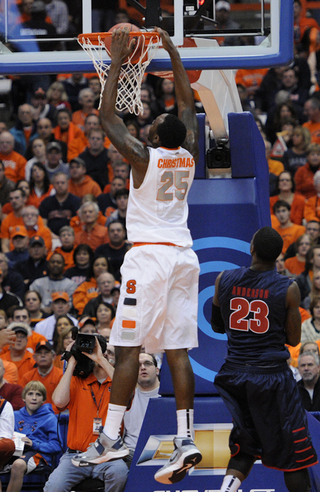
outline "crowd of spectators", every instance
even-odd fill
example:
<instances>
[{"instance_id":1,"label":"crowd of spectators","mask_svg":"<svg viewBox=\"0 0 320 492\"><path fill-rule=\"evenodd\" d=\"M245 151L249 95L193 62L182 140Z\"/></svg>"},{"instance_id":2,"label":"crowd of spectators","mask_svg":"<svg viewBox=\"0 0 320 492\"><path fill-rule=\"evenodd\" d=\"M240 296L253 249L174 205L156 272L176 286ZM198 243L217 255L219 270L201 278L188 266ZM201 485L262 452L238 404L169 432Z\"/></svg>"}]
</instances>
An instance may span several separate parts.
<instances>
[{"instance_id":1,"label":"crowd of spectators","mask_svg":"<svg viewBox=\"0 0 320 492\"><path fill-rule=\"evenodd\" d=\"M102 130L98 109L100 90L100 79L94 74L66 74L37 79L36 90L24 93L25 99L16 108L14 124L0 123L0 239L0 396L11 403L14 411L25 411L30 417L40 411L48 418L68 408L72 419L67 454L84 449L96 437L87 429L81 445L72 438L72 430L77 423L75 400L80 387L97 380L105 380L97 394L111 383L114 363L114 348L97 342L91 373L77 383L70 382L76 362L68 363L60 357L70 346L77 333L98 333L107 344L117 308L121 281L121 267L125 254L131 247L126 234L126 214L129 192L130 165L112 145ZM320 27L314 18L301 15L300 0L295 0L295 57L291 66L253 70L237 70L236 81L243 108L252 112L264 140L270 175L270 210L272 225L283 236L284 248L277 261L278 272L296 279L301 293L302 334L301 345L294 349L290 346L291 362L305 406L308 410L320 410L320 140L320 93L317 64L319 47L312 42L314 30L320 35ZM142 115L121 114L130 133L147 145L150 122L162 112L178 114L172 80L147 75L141 89L144 110ZM158 395L158 359L149 354L142 354L136 399L125 419L125 440L133 453L142 420L141 407L145 410L147 397ZM63 1L22 0L23 22L31 22L27 7L47 12L46 22L60 33L67 32L72 16L66 17ZM45 490L70 490L76 479L68 476L71 457L65 455L62 475L54 473ZM11 463L12 474L21 479L36 451L46 458L46 448L33 444L34 438L27 434L26 444L32 452L26 461L16 460ZM112 481L117 473L119 492L123 489L128 471L120 465L107 465L99 471L100 478ZM220 2L218 22L233 29L227 1ZM100 15L99 1L95 0L93 22L105 23L106 19ZM40 437L51 441L50 453L55 453L55 437L48 434L48 426ZM219 41L225 44L237 44L236 36ZM203 110L195 92L195 104L199 111ZM103 346L107 363L100 357ZM70 482L60 483L67 475ZM31 411L33 396L37 402Z\"/></svg>"}]
</instances>

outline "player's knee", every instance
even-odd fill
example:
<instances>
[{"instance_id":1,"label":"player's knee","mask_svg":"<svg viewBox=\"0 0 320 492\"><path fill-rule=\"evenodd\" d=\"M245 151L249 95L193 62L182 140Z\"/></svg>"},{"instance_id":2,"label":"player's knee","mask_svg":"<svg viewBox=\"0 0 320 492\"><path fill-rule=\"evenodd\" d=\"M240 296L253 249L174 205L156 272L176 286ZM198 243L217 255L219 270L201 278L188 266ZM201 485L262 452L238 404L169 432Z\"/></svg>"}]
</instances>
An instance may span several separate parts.
<instances>
[{"instance_id":1,"label":"player's knee","mask_svg":"<svg viewBox=\"0 0 320 492\"><path fill-rule=\"evenodd\" d=\"M309 473L307 468L298 471L288 472L284 472L284 478L287 489L291 492L307 492L311 491L311 486Z\"/></svg>"},{"instance_id":2,"label":"player's knee","mask_svg":"<svg viewBox=\"0 0 320 492\"><path fill-rule=\"evenodd\" d=\"M240 451L237 455L231 457L228 465L228 469L232 469L236 470L240 472L241 472L246 478L249 473L255 461L254 457L248 454L244 453Z\"/></svg>"}]
</instances>

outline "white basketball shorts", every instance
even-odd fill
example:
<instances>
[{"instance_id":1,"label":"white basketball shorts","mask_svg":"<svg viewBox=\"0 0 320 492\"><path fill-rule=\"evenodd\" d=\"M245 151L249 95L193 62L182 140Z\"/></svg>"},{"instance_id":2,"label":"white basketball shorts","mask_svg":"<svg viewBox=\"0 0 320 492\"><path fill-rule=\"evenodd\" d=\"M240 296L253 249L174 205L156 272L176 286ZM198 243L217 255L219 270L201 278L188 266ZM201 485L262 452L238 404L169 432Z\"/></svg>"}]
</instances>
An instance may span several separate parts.
<instances>
[{"instance_id":1,"label":"white basketball shorts","mask_svg":"<svg viewBox=\"0 0 320 492\"><path fill-rule=\"evenodd\" d=\"M192 249L174 246L151 244L134 247L127 252L121 270L122 279L120 297L117 310L116 318L111 331L110 344L117 346L144 346L146 351L150 353L161 352L167 349L193 348L198 346L197 325L199 263L196 255Z\"/></svg>"}]
</instances>

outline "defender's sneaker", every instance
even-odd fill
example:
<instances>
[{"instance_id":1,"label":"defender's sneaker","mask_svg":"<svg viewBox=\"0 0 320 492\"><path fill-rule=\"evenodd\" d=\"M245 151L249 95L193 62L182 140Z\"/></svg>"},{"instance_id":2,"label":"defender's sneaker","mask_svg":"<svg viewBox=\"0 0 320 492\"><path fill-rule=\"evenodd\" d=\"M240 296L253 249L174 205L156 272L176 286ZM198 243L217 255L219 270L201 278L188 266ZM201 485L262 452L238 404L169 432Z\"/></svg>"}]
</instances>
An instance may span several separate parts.
<instances>
[{"instance_id":1,"label":"defender's sneaker","mask_svg":"<svg viewBox=\"0 0 320 492\"><path fill-rule=\"evenodd\" d=\"M178 482L184 478L188 470L200 462L202 458L202 455L195 445L192 439L188 438L176 438L174 440L174 450L169 460L154 476L155 480L164 484L169 484Z\"/></svg>"},{"instance_id":2,"label":"defender's sneaker","mask_svg":"<svg viewBox=\"0 0 320 492\"><path fill-rule=\"evenodd\" d=\"M113 460L123 458L129 454L129 450L123 443L123 442L120 436L117 440L112 440L106 436L103 432L101 432L98 439L88 447L88 449L84 452L77 454L72 460L73 465L79 467L83 467Z\"/></svg>"}]
</instances>

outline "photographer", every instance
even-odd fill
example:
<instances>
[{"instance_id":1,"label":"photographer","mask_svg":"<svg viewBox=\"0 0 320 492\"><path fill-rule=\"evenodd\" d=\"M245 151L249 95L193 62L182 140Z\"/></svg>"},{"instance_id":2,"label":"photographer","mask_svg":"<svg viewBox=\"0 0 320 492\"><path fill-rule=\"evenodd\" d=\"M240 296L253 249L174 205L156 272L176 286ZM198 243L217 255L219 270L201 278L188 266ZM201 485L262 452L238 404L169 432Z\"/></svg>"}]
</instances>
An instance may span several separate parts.
<instances>
[{"instance_id":1,"label":"photographer","mask_svg":"<svg viewBox=\"0 0 320 492\"><path fill-rule=\"evenodd\" d=\"M76 467L70 462L76 452L85 451L91 442L94 442L99 432L99 428L106 418L110 395L113 368L103 355L106 349L106 343L102 336L95 336L96 341L92 353L82 352L79 357L79 351L72 350L73 345L90 349L90 335L81 334L81 338L77 335L77 340L68 345L67 351L72 353L68 361L67 369L55 390L52 398L59 410L69 409L69 423L67 441L67 451L61 458L58 466L50 476L44 488L44 492L70 492L76 484L86 478L98 478L105 481L105 492L122 492L125 486L128 470L123 460L117 460L86 467ZM90 373L90 365L83 365L82 359L84 356L89 362L93 361ZM75 369L77 374L82 374L82 377L74 375ZM84 337L89 337L88 342L84 341Z\"/></svg>"}]
</instances>

